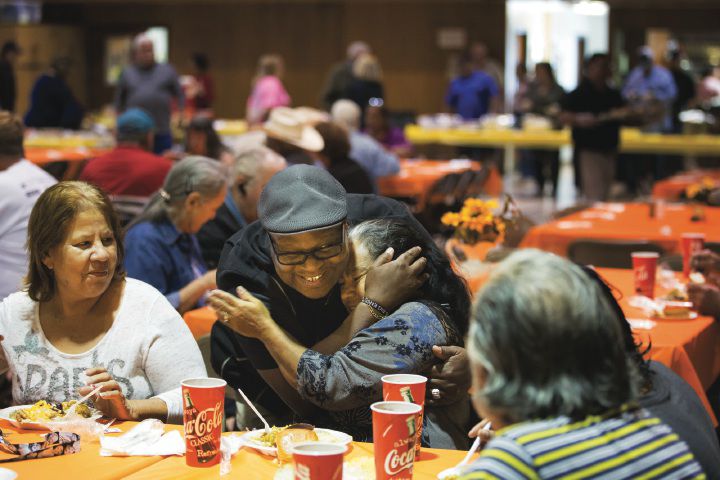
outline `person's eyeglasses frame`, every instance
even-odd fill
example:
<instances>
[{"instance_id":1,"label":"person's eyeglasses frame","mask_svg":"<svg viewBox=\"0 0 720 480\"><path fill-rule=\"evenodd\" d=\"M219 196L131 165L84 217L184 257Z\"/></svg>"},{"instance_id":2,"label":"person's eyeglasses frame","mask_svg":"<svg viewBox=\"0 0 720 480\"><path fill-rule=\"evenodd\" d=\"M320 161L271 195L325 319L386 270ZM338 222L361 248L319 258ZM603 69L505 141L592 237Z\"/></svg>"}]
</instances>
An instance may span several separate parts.
<instances>
[{"instance_id":1,"label":"person's eyeglasses frame","mask_svg":"<svg viewBox=\"0 0 720 480\"><path fill-rule=\"evenodd\" d=\"M343 220L343 233L341 241L337 243L322 245L309 251L278 252L274 241L271 235L268 234L270 242L275 258L279 264L286 266L296 266L304 264L308 259L311 256L317 260L323 261L340 256L346 249L348 234L348 228L347 223ZM325 257L316 255L320 251L331 247L340 247L337 252ZM303 256L302 260L295 262L284 262L280 257L289 255L301 255ZM323 229L329 229L338 225L338 224L327 227L323 227Z\"/></svg>"}]
</instances>

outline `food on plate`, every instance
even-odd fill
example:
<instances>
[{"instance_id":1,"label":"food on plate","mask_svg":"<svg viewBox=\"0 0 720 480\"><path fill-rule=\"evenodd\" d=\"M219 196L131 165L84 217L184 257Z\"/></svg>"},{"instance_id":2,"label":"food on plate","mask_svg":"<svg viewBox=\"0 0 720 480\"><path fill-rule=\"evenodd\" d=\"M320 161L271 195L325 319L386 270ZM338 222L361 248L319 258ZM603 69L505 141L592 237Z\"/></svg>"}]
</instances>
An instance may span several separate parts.
<instances>
[{"instance_id":1,"label":"food on plate","mask_svg":"<svg viewBox=\"0 0 720 480\"><path fill-rule=\"evenodd\" d=\"M40 422L59 419L65 416L70 408L77 402L75 400L59 403L42 400L29 407L16 410L9 416L19 422ZM88 406L84 404L80 404L75 408L75 413L85 418L92 417L92 412Z\"/></svg>"},{"instance_id":2,"label":"food on plate","mask_svg":"<svg viewBox=\"0 0 720 480\"><path fill-rule=\"evenodd\" d=\"M678 301L682 302L688 300L688 294L683 290L678 288L674 288L667 293L663 298L664 300L673 301Z\"/></svg>"},{"instance_id":3,"label":"food on plate","mask_svg":"<svg viewBox=\"0 0 720 480\"><path fill-rule=\"evenodd\" d=\"M699 272L693 272L689 274L689 279L692 283L699 284L704 284L705 282L705 278L703 274Z\"/></svg>"},{"instance_id":4,"label":"food on plate","mask_svg":"<svg viewBox=\"0 0 720 480\"><path fill-rule=\"evenodd\" d=\"M689 317L693 306L691 302L675 301L660 302L660 309L656 312L659 317L668 318L685 318Z\"/></svg>"},{"instance_id":5,"label":"food on plate","mask_svg":"<svg viewBox=\"0 0 720 480\"><path fill-rule=\"evenodd\" d=\"M294 445L305 442L315 442L319 441L317 433L314 430L314 428L309 429L305 428L295 428L292 426L281 430L276 434L277 456L279 463L288 462L292 460L292 450Z\"/></svg>"}]
</instances>

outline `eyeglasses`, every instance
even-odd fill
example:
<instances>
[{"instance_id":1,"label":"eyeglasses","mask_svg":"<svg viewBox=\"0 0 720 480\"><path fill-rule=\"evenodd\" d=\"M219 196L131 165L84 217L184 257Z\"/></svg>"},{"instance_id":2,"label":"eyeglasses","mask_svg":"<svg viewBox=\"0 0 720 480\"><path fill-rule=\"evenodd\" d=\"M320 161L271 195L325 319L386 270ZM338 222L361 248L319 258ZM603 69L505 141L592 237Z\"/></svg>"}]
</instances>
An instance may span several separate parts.
<instances>
[{"instance_id":1,"label":"eyeglasses","mask_svg":"<svg viewBox=\"0 0 720 480\"><path fill-rule=\"evenodd\" d=\"M338 243L321 246L309 251L286 252L278 253L275 243L271 237L270 242L278 262L283 265L291 266L304 264L310 256L318 260L325 260L336 257L344 251L347 237L347 228L343 227L343 239Z\"/></svg>"}]
</instances>

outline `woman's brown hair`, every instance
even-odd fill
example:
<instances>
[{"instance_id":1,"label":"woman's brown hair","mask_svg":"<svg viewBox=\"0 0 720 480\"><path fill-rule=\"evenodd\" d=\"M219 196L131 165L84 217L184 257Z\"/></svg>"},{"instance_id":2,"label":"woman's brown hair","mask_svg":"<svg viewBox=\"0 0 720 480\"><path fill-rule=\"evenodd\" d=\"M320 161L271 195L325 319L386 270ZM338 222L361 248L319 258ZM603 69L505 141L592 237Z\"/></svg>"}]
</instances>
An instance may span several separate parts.
<instances>
[{"instance_id":1,"label":"woman's brown hair","mask_svg":"<svg viewBox=\"0 0 720 480\"><path fill-rule=\"evenodd\" d=\"M61 244L67 236L71 224L80 212L95 209L102 214L113 233L117 252L117 262L114 274L114 279L123 278L125 274L123 266L124 251L121 227L109 197L100 189L88 183L77 181L63 181L49 188L40 195L31 212L28 227L27 247L29 254L29 267L25 282L30 299L39 302L48 301L54 296L56 288L54 273L44 265L43 260L51 250Z\"/></svg>"}]
</instances>

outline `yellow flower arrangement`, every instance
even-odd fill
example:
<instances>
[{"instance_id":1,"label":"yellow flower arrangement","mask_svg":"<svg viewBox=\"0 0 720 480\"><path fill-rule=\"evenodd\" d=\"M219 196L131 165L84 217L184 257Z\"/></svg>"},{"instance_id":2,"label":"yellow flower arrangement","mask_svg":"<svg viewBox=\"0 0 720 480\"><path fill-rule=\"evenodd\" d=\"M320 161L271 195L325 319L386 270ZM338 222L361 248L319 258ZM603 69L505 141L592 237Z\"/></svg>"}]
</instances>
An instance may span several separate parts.
<instances>
[{"instance_id":1,"label":"yellow flower arrangement","mask_svg":"<svg viewBox=\"0 0 720 480\"><path fill-rule=\"evenodd\" d=\"M710 177L703 177L699 183L691 184L686 188L684 196L689 200L702 202L706 201L710 193L716 188L720 187L717 181Z\"/></svg>"},{"instance_id":2,"label":"yellow flower arrangement","mask_svg":"<svg viewBox=\"0 0 720 480\"><path fill-rule=\"evenodd\" d=\"M465 244L474 244L481 241L485 241L501 243L504 238L506 227L506 220L502 215L495 212L499 207L498 199L485 200L477 198L467 198L459 212L447 212L441 218L442 224L455 228L455 236Z\"/></svg>"}]
</instances>

